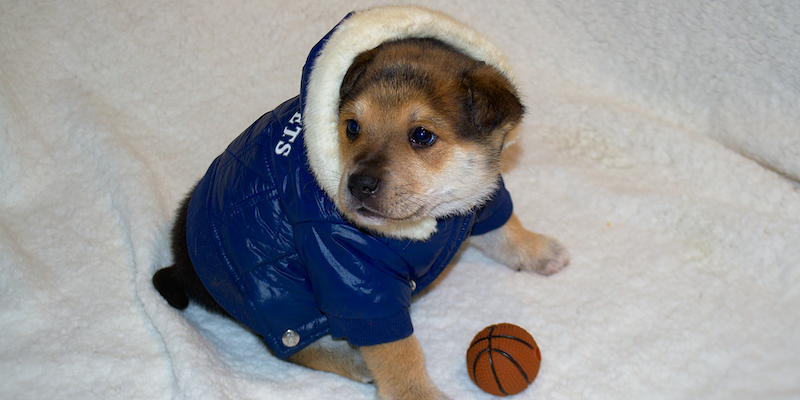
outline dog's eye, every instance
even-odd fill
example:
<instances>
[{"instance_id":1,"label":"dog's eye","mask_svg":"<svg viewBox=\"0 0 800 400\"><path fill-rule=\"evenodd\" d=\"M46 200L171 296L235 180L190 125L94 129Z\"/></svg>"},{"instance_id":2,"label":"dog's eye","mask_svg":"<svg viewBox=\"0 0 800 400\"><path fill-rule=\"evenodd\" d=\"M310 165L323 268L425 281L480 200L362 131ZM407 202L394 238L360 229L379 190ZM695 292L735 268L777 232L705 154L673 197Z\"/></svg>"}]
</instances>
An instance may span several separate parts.
<instances>
[{"instance_id":1,"label":"dog's eye","mask_svg":"<svg viewBox=\"0 0 800 400\"><path fill-rule=\"evenodd\" d=\"M351 119L351 120L346 121L347 124L346 129L346 133L349 139L351 140L355 140L358 136L360 127L357 121Z\"/></svg>"},{"instance_id":2,"label":"dog's eye","mask_svg":"<svg viewBox=\"0 0 800 400\"><path fill-rule=\"evenodd\" d=\"M433 145L436 140L436 136L431 132L421 127L416 127L411 131L410 136L410 142L416 147L428 147Z\"/></svg>"}]
</instances>

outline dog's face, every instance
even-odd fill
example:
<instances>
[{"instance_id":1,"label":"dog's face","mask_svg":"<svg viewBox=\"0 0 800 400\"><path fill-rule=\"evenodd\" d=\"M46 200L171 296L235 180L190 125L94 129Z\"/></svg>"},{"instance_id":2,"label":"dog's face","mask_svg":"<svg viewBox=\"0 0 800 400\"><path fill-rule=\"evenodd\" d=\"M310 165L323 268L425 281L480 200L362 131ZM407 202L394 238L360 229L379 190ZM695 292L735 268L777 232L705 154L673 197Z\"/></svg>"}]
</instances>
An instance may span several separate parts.
<instances>
[{"instance_id":1,"label":"dog's face","mask_svg":"<svg viewBox=\"0 0 800 400\"><path fill-rule=\"evenodd\" d=\"M495 189L499 174L499 158L506 134L521 119L523 108L512 85L494 68L463 55L441 42L428 39L412 39L387 43L360 55L349 69L342 83L338 132L343 171L339 186L337 203L342 213L356 224L367 227L376 227L415 221L427 217L437 218L467 212L484 201Z\"/></svg>"}]
</instances>

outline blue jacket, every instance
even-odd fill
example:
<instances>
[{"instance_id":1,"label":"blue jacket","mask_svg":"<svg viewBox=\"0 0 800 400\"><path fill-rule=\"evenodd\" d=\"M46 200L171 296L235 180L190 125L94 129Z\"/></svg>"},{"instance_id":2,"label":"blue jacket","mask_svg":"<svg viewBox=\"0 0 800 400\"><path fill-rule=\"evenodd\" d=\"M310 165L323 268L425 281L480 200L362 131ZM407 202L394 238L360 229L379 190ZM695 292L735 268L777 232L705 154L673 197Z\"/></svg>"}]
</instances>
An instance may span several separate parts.
<instances>
[{"instance_id":1,"label":"blue jacket","mask_svg":"<svg viewBox=\"0 0 800 400\"><path fill-rule=\"evenodd\" d=\"M264 115L246 130L213 162L193 193L189 206L186 233L191 258L199 276L210 293L232 316L260 335L277 356L285 359L327 333L358 346L380 344L405 338L413 332L409 312L411 297L431 283L443 270L469 235L484 233L502 226L512 214L512 202L501 181L498 190L489 202L465 214L438 220L435 233L426 240L401 239L370 235L345 221L323 189L318 185L309 165L304 143L303 109L309 72L327 36L312 51L304 71L301 95L287 101ZM300 338L298 343L282 340L284 333L291 330Z\"/></svg>"}]
</instances>

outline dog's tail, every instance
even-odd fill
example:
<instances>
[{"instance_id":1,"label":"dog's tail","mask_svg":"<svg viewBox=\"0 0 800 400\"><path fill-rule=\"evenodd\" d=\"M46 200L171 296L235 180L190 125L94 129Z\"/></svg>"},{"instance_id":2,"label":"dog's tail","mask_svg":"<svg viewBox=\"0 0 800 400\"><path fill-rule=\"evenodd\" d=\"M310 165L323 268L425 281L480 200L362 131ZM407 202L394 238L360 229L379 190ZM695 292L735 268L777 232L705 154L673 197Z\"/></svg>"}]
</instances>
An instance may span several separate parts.
<instances>
[{"instance_id":1,"label":"dog's tail","mask_svg":"<svg viewBox=\"0 0 800 400\"><path fill-rule=\"evenodd\" d=\"M177 309L182 310L188 307L189 299L183 287L179 281L174 275L176 269L174 265L157 271L152 280L155 287L164 299L172 306Z\"/></svg>"}]
</instances>

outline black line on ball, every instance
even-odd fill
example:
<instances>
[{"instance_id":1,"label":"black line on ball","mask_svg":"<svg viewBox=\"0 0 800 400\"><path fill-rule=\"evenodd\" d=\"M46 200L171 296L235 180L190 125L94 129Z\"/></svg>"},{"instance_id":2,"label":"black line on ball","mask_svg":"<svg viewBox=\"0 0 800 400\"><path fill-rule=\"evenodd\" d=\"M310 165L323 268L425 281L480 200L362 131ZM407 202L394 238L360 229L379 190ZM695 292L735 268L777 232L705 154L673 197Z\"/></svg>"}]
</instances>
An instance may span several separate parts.
<instances>
[{"instance_id":1,"label":"black line on ball","mask_svg":"<svg viewBox=\"0 0 800 400\"><path fill-rule=\"evenodd\" d=\"M477 377L477 364L483 353L488 353L489 361L492 373L499 390L504 395L508 395L501 383L495 369L494 364L493 353L496 352L512 362L524 378L527 384L531 383L526 372L522 367L511 355L504 351L499 349L492 348L492 338L510 339L521 343L530 349L535 351L534 345L518 337L509 335L492 335L498 325L492 325L487 336L473 341L470 345L468 351L472 349L476 345L484 341L488 341L487 348L480 351L474 358L472 368L472 375Z\"/></svg>"},{"instance_id":2,"label":"black line on ball","mask_svg":"<svg viewBox=\"0 0 800 400\"><path fill-rule=\"evenodd\" d=\"M472 376L474 376L477 383L477 364L482 354L490 351L491 350L487 348L480 351L474 358L472 368Z\"/></svg>"},{"instance_id":3,"label":"black line on ball","mask_svg":"<svg viewBox=\"0 0 800 400\"><path fill-rule=\"evenodd\" d=\"M494 377L499 390L503 395L509 395L504 389L497 375L494 365L493 357L492 355L493 351L492 344L492 339L491 341L493 331L495 330L496 326L492 326L490 331L488 335L488 351L489 361L492 373Z\"/></svg>"},{"instance_id":4,"label":"black line on ball","mask_svg":"<svg viewBox=\"0 0 800 400\"><path fill-rule=\"evenodd\" d=\"M511 355L506 352L502 350L496 349L497 350L493 350L493 352L497 352L504 356L514 364L518 369L524 378L527 384L530 384L527 374L522 367Z\"/></svg>"},{"instance_id":5,"label":"black line on ball","mask_svg":"<svg viewBox=\"0 0 800 400\"><path fill-rule=\"evenodd\" d=\"M533 350L535 350L534 349L533 345L520 338L514 336L508 335L492 335L492 337L497 338L502 338L514 340L523 344L529 348ZM475 341L470 345L470 349L476 345L477 344L485 340L489 340L489 336L483 338L481 338Z\"/></svg>"}]
</instances>

